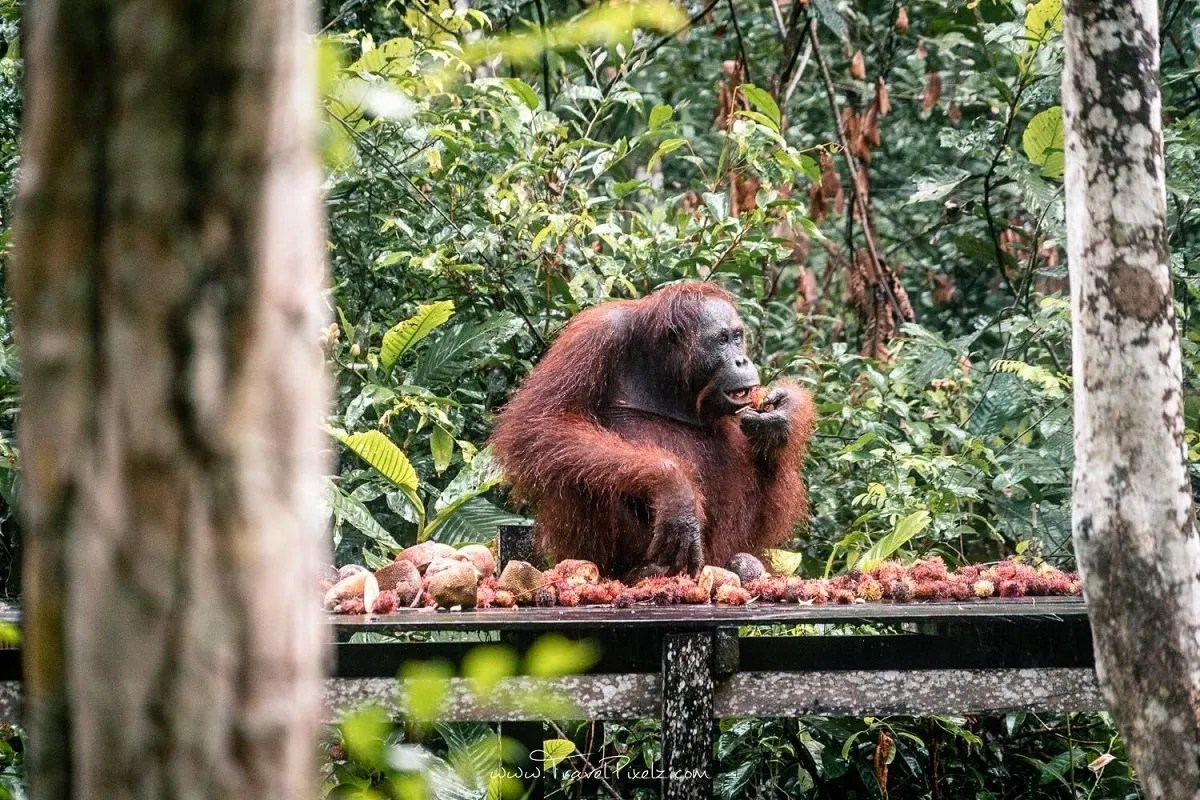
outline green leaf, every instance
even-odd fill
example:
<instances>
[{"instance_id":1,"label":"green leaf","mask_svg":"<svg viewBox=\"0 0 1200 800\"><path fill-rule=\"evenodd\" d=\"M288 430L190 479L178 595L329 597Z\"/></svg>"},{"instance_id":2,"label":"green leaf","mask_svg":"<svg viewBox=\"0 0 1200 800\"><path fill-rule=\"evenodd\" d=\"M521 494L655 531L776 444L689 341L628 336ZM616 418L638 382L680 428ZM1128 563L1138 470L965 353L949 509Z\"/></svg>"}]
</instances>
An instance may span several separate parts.
<instances>
[{"instance_id":1,"label":"green leaf","mask_svg":"<svg viewBox=\"0 0 1200 800\"><path fill-rule=\"evenodd\" d=\"M892 555L900 548L929 525L932 519L928 511L920 510L898 521L894 531L878 540L854 565L865 571L869 571Z\"/></svg>"},{"instance_id":2,"label":"green leaf","mask_svg":"<svg viewBox=\"0 0 1200 800\"><path fill-rule=\"evenodd\" d=\"M737 110L734 115L749 119L757 123L765 128L777 137L779 133L778 124L764 114L759 112L747 110Z\"/></svg>"},{"instance_id":3,"label":"green leaf","mask_svg":"<svg viewBox=\"0 0 1200 800\"><path fill-rule=\"evenodd\" d=\"M1056 34L1063 32L1063 15L1062 0L1041 0L1028 9L1025 24L1028 50L1034 50Z\"/></svg>"},{"instance_id":4,"label":"green leaf","mask_svg":"<svg viewBox=\"0 0 1200 800\"><path fill-rule=\"evenodd\" d=\"M467 323L441 334L422 349L413 366L409 379L411 383L423 386L448 384L489 356L502 344L512 338L521 328L523 323L515 314L504 312L495 314L482 323Z\"/></svg>"},{"instance_id":5,"label":"green leaf","mask_svg":"<svg viewBox=\"0 0 1200 800\"><path fill-rule=\"evenodd\" d=\"M376 429L351 435L340 433L336 437L353 452L373 467L400 489L410 488L415 490L418 486L418 478L415 470L403 452L384 434Z\"/></svg>"},{"instance_id":6,"label":"green leaf","mask_svg":"<svg viewBox=\"0 0 1200 800\"><path fill-rule=\"evenodd\" d=\"M821 176L819 165L814 159L806 155L790 152L782 147L773 154L776 161L785 168L803 174L814 182L820 181Z\"/></svg>"},{"instance_id":7,"label":"green leaf","mask_svg":"<svg viewBox=\"0 0 1200 800\"><path fill-rule=\"evenodd\" d=\"M687 144L687 140L682 138L669 138L660 143L660 144L648 162L647 169L652 169L659 160L666 155L679 149Z\"/></svg>"},{"instance_id":8,"label":"green leaf","mask_svg":"<svg viewBox=\"0 0 1200 800\"><path fill-rule=\"evenodd\" d=\"M435 471L440 474L446 470L452 458L454 449L454 439L452 435L439 425L435 424L431 432L430 442L431 454L434 460Z\"/></svg>"},{"instance_id":9,"label":"green leaf","mask_svg":"<svg viewBox=\"0 0 1200 800\"><path fill-rule=\"evenodd\" d=\"M814 5L822 22L840 39L844 41L849 38L849 32L845 21L842 17L835 0L814 0Z\"/></svg>"},{"instance_id":10,"label":"green leaf","mask_svg":"<svg viewBox=\"0 0 1200 800\"><path fill-rule=\"evenodd\" d=\"M17 626L10 623L0 623L0 645L16 648L20 646L22 641L22 630Z\"/></svg>"},{"instance_id":11,"label":"green leaf","mask_svg":"<svg viewBox=\"0 0 1200 800\"><path fill-rule=\"evenodd\" d=\"M650 113L648 125L650 131L656 130L669 120L673 114L673 109L671 105L659 104L654 106Z\"/></svg>"},{"instance_id":12,"label":"green leaf","mask_svg":"<svg viewBox=\"0 0 1200 800\"><path fill-rule=\"evenodd\" d=\"M769 549L765 553L771 572L780 575L790 575L798 572L804 558L802 553L777 549Z\"/></svg>"},{"instance_id":13,"label":"green leaf","mask_svg":"<svg viewBox=\"0 0 1200 800\"><path fill-rule=\"evenodd\" d=\"M551 770L576 751L575 745L570 739L549 739L543 741L543 753L542 757L543 769Z\"/></svg>"},{"instance_id":14,"label":"green leaf","mask_svg":"<svg viewBox=\"0 0 1200 800\"><path fill-rule=\"evenodd\" d=\"M772 124L767 125L775 131L779 133L781 122L781 113L774 99L768 92L752 84L747 83L742 85L743 94L750 103L767 117Z\"/></svg>"},{"instance_id":15,"label":"green leaf","mask_svg":"<svg viewBox=\"0 0 1200 800\"><path fill-rule=\"evenodd\" d=\"M384 743L392 724L382 706L367 706L348 713L339 726L343 744L349 757L358 764L374 769L380 768L384 761Z\"/></svg>"},{"instance_id":16,"label":"green leaf","mask_svg":"<svg viewBox=\"0 0 1200 800\"><path fill-rule=\"evenodd\" d=\"M448 506L437 513L423 531L426 539L436 531L438 541L454 545L487 541L495 537L499 525L522 524L529 524L530 520L519 515L508 512L480 497L474 496Z\"/></svg>"},{"instance_id":17,"label":"green leaf","mask_svg":"<svg viewBox=\"0 0 1200 800\"><path fill-rule=\"evenodd\" d=\"M453 777L458 786L438 787L430 780L431 796L447 800L479 800L479 793L503 758L501 737L490 726L480 723L440 723L434 723L434 727L448 747L447 760L453 771Z\"/></svg>"},{"instance_id":18,"label":"green leaf","mask_svg":"<svg viewBox=\"0 0 1200 800\"><path fill-rule=\"evenodd\" d=\"M378 430L374 430L351 435L339 432L334 435L353 452L377 470L403 493L417 511L422 519L425 513L423 504L418 494L419 482L416 471L404 453L388 437Z\"/></svg>"},{"instance_id":19,"label":"green leaf","mask_svg":"<svg viewBox=\"0 0 1200 800\"><path fill-rule=\"evenodd\" d=\"M1041 168L1043 177L1059 177L1063 174L1064 164L1064 140L1062 110L1060 106L1054 106L1035 115L1026 128L1022 138L1022 146L1030 161Z\"/></svg>"},{"instance_id":20,"label":"green leaf","mask_svg":"<svg viewBox=\"0 0 1200 800\"><path fill-rule=\"evenodd\" d=\"M621 199L630 194L647 186L646 182L640 179L635 178L625 181L617 182L612 185L612 194L615 199Z\"/></svg>"},{"instance_id":21,"label":"green leaf","mask_svg":"<svg viewBox=\"0 0 1200 800\"><path fill-rule=\"evenodd\" d=\"M719 774L713 782L713 794L719 800L734 800L746 795L745 790L754 771L758 765L753 761L747 761L730 771Z\"/></svg>"},{"instance_id":22,"label":"green leaf","mask_svg":"<svg viewBox=\"0 0 1200 800\"><path fill-rule=\"evenodd\" d=\"M702 194L703 201L711 216L717 221L722 221L729 217L729 200L728 195L723 192L711 193L707 192Z\"/></svg>"},{"instance_id":23,"label":"green leaf","mask_svg":"<svg viewBox=\"0 0 1200 800\"><path fill-rule=\"evenodd\" d=\"M347 493L331 481L327 481L325 500L337 519L346 522L372 540L394 551L400 550L401 546L391 535L373 516L362 501Z\"/></svg>"},{"instance_id":24,"label":"green leaf","mask_svg":"<svg viewBox=\"0 0 1200 800\"><path fill-rule=\"evenodd\" d=\"M559 634L548 634L537 639L527 652L525 666L527 675L539 677L556 677L584 672L594 664L600 655L595 644L589 640L570 640Z\"/></svg>"},{"instance_id":25,"label":"green leaf","mask_svg":"<svg viewBox=\"0 0 1200 800\"><path fill-rule=\"evenodd\" d=\"M515 675L519 667L519 659L517 653L510 647L499 644L482 644L471 648L463 659L461 668L463 676L469 680L473 691L478 698L485 699L500 680Z\"/></svg>"},{"instance_id":26,"label":"green leaf","mask_svg":"<svg viewBox=\"0 0 1200 800\"><path fill-rule=\"evenodd\" d=\"M936 170L937 174L925 176L917 179L915 191L909 196L907 203L916 203L940 201L958 189L970 176L969 172L956 168L946 170L940 169Z\"/></svg>"},{"instance_id":27,"label":"green leaf","mask_svg":"<svg viewBox=\"0 0 1200 800\"><path fill-rule=\"evenodd\" d=\"M531 110L536 110L540 102L537 94L533 88L523 81L517 78L498 78L501 84L519 97L526 106Z\"/></svg>"},{"instance_id":28,"label":"green leaf","mask_svg":"<svg viewBox=\"0 0 1200 800\"><path fill-rule=\"evenodd\" d=\"M424 722L431 722L438 719L454 670L450 664L441 660L411 660L403 663L400 670L406 715L412 719Z\"/></svg>"},{"instance_id":29,"label":"green leaf","mask_svg":"<svg viewBox=\"0 0 1200 800\"><path fill-rule=\"evenodd\" d=\"M957 237L954 242L958 250L967 257L984 262L990 262L994 255L994 248L991 242L985 241L979 237L965 234Z\"/></svg>"},{"instance_id":30,"label":"green leaf","mask_svg":"<svg viewBox=\"0 0 1200 800\"><path fill-rule=\"evenodd\" d=\"M449 320L454 313L454 305L452 301L438 301L430 304L421 305L413 316L397 324L384 334L380 355L380 362L385 369L390 370L396 362L400 355L430 334L435 328Z\"/></svg>"}]
</instances>

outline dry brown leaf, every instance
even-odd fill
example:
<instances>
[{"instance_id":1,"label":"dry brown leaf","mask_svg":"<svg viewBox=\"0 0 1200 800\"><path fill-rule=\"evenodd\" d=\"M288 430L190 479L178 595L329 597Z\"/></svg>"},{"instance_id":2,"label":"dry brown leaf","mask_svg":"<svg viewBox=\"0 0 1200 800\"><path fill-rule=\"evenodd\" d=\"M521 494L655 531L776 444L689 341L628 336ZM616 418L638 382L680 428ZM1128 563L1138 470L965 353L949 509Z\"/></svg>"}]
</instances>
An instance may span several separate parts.
<instances>
[{"instance_id":1,"label":"dry brown leaf","mask_svg":"<svg viewBox=\"0 0 1200 800\"><path fill-rule=\"evenodd\" d=\"M894 739L885 731L881 730L874 753L873 765L874 773L885 798L888 796L888 768L894 752Z\"/></svg>"},{"instance_id":2,"label":"dry brown leaf","mask_svg":"<svg viewBox=\"0 0 1200 800\"><path fill-rule=\"evenodd\" d=\"M872 146L880 146L881 142L878 120L878 111L875 105L871 105L866 110L863 116L862 123L862 134L865 140L869 142Z\"/></svg>"},{"instance_id":3,"label":"dry brown leaf","mask_svg":"<svg viewBox=\"0 0 1200 800\"><path fill-rule=\"evenodd\" d=\"M895 25L895 29L900 33L907 33L909 29L909 22L907 10L905 6L900 6L898 10Z\"/></svg>"},{"instance_id":4,"label":"dry brown leaf","mask_svg":"<svg viewBox=\"0 0 1200 800\"><path fill-rule=\"evenodd\" d=\"M957 288L950 276L942 273L933 273L931 272L929 276L934 284L934 288L932 292L932 298L935 304L941 306L951 305L956 299L958 292Z\"/></svg>"},{"instance_id":5,"label":"dry brown leaf","mask_svg":"<svg viewBox=\"0 0 1200 800\"><path fill-rule=\"evenodd\" d=\"M810 217L814 222L819 223L823 222L827 217L827 213L823 191L820 183L814 183L810 190L809 197L809 213Z\"/></svg>"},{"instance_id":6,"label":"dry brown leaf","mask_svg":"<svg viewBox=\"0 0 1200 800\"><path fill-rule=\"evenodd\" d=\"M812 314L816 307L818 290L816 277L812 269L801 269L797 282L796 300L794 306L797 313L805 316Z\"/></svg>"},{"instance_id":7,"label":"dry brown leaf","mask_svg":"<svg viewBox=\"0 0 1200 800\"><path fill-rule=\"evenodd\" d=\"M819 159L819 163L821 171L821 180L820 184L822 192L826 198L833 198L841 188L841 181L833 162L831 155L827 150L823 150L820 155Z\"/></svg>"},{"instance_id":8,"label":"dry brown leaf","mask_svg":"<svg viewBox=\"0 0 1200 800\"><path fill-rule=\"evenodd\" d=\"M850 76L858 80L865 80L866 76L864 56L861 49L857 49L850 62Z\"/></svg>"},{"instance_id":9,"label":"dry brown leaf","mask_svg":"<svg viewBox=\"0 0 1200 800\"><path fill-rule=\"evenodd\" d=\"M937 104L941 97L942 91L942 80L939 72L935 71L930 71L927 75L926 83L924 89L922 97L922 110L927 112L933 109Z\"/></svg>"},{"instance_id":10,"label":"dry brown leaf","mask_svg":"<svg viewBox=\"0 0 1200 800\"><path fill-rule=\"evenodd\" d=\"M890 112L891 108L890 103L890 96L888 88L882 77L878 77L876 81L875 94L875 104L880 117L887 116Z\"/></svg>"}]
</instances>

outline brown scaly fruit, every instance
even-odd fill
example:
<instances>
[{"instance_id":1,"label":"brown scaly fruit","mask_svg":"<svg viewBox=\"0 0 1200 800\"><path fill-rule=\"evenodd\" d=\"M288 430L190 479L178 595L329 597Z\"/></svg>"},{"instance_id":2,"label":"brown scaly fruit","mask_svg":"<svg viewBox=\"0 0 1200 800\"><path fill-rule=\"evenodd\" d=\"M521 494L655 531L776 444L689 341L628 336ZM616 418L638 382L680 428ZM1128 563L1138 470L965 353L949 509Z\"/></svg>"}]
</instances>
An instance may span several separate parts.
<instances>
[{"instance_id":1,"label":"brown scaly fruit","mask_svg":"<svg viewBox=\"0 0 1200 800\"><path fill-rule=\"evenodd\" d=\"M495 559L490 549L482 544L471 544L458 548L458 554L470 561L476 570L481 580L491 577L495 573L496 565Z\"/></svg>"},{"instance_id":2,"label":"brown scaly fruit","mask_svg":"<svg viewBox=\"0 0 1200 800\"><path fill-rule=\"evenodd\" d=\"M397 603L399 607L418 607L422 605L423 597L423 588L422 583L418 580L417 584L402 583L398 584L394 591L397 598Z\"/></svg>"},{"instance_id":3,"label":"brown scaly fruit","mask_svg":"<svg viewBox=\"0 0 1200 800\"><path fill-rule=\"evenodd\" d=\"M451 608L457 606L467 609L476 607L478 594L478 577L474 567L469 562L452 559L445 559L446 566L432 574L426 574L426 588L438 608Z\"/></svg>"},{"instance_id":4,"label":"brown scaly fruit","mask_svg":"<svg viewBox=\"0 0 1200 800\"><path fill-rule=\"evenodd\" d=\"M440 572L453 568L457 565L467 565L474 569L474 568L466 558L457 558L457 553L447 557L439 557L429 562L424 572L426 578L430 577Z\"/></svg>"},{"instance_id":5,"label":"brown scaly fruit","mask_svg":"<svg viewBox=\"0 0 1200 800\"><path fill-rule=\"evenodd\" d=\"M544 574L528 562L515 560L509 562L502 571L497 582L498 588L511 592L519 603L531 603L533 593L546 582Z\"/></svg>"},{"instance_id":6,"label":"brown scaly fruit","mask_svg":"<svg viewBox=\"0 0 1200 800\"><path fill-rule=\"evenodd\" d=\"M408 561L414 564L420 573L424 574L430 562L437 558L447 558L453 556L457 551L451 546L438 542L426 541L405 549L397 556L398 560Z\"/></svg>"},{"instance_id":7,"label":"brown scaly fruit","mask_svg":"<svg viewBox=\"0 0 1200 800\"><path fill-rule=\"evenodd\" d=\"M397 559L375 572L375 577L380 586L381 590L394 590L402 583L416 586L420 586L420 573L416 566L410 561Z\"/></svg>"}]
</instances>

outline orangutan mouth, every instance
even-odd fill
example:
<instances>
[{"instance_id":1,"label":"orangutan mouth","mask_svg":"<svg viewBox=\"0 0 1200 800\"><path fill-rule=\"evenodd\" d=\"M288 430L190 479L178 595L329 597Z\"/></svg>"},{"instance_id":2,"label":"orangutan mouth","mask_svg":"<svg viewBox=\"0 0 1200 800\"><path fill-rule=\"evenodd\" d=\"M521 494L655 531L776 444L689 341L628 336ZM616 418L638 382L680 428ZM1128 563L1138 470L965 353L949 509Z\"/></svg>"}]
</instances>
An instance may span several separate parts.
<instances>
[{"instance_id":1,"label":"orangutan mouth","mask_svg":"<svg viewBox=\"0 0 1200 800\"><path fill-rule=\"evenodd\" d=\"M726 397L732 402L739 404L748 404L751 399L751 395L756 386L752 385L725 392Z\"/></svg>"}]
</instances>

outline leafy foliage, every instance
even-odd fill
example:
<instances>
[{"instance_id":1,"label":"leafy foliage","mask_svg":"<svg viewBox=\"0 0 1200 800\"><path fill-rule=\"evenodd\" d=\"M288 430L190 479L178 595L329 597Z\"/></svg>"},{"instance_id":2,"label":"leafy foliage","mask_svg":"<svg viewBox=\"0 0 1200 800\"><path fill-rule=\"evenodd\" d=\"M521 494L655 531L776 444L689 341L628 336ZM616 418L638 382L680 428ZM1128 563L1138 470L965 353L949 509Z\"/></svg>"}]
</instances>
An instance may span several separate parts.
<instances>
[{"instance_id":1,"label":"leafy foliage","mask_svg":"<svg viewBox=\"0 0 1200 800\"><path fill-rule=\"evenodd\" d=\"M1070 366L1061 174L1061 2L873 2L628 4L590 8L509 0L395 4L353 1L323 5L323 104L332 287L327 300L337 322L320 335L337 386L328 426L338 459L327 493L339 560L376 564L422 536L455 543L489 540L497 524L522 518L505 506L500 477L484 446L492 415L571 314L609 299L638 296L676 279L719 280L736 294L765 377L794 376L814 390L822 418L807 470L815 517L777 561L806 574L832 573L888 557L939 553L952 562L1011 555L1069 563ZM886 735L892 797L942 781L943 796L1123 796L1134 793L1122 750L1102 714L1055 719L1015 715L992 719L736 721L725 726L718 745L721 796L825 790L826 796L881 797L877 754ZM1200 461L1196 367L1200 361L1200 98L1195 4L1166 0L1162 16L1170 242L1184 352L1186 434L1193 465ZM447 747L428 761L395 730L368 716L347 728L347 759L331 771L330 792L377 788L393 756L411 773L446 775L445 796L480 791L455 760L488 737L475 728L441 730ZM21 107L20 4L0 1L0 239L7 243ZM14 562L20 459L12 435L20 373L7 304L0 313L0 555ZM856 300L856 266L870 250L895 272L916 317L882 353L869 349L873 323ZM654 725L608 726L603 739L624 764L659 760ZM0 794L20 760L16 734L0 752ZM861 190L866 213L849 213ZM1105 754L1117 761L1088 771Z\"/></svg>"},{"instance_id":2,"label":"leafy foliage","mask_svg":"<svg viewBox=\"0 0 1200 800\"><path fill-rule=\"evenodd\" d=\"M352 435L377 430L409 458L425 513L379 474L344 452L335 482L401 544L425 535L456 542L490 537L490 526L507 514L496 470L482 449L492 414L571 314L607 299L638 296L678 278L718 280L735 292L767 379L786 374L811 386L822 416L807 470L814 520L775 561L807 575L835 572L883 558L941 554L951 563L1012 555L1069 565L1070 366L1061 175L1061 3L843 3L773 4L690 5L690 32L676 39L645 31L564 47L557 34L532 41L529 32L569 24L575 9L491 0L473 8L345 6L329 14L332 73L326 103L331 251L339 326L325 340L339 383L332 427ZM881 797L877 753L884 735L891 740L890 786L918 792L937 776L959 796L990 796L1033 784L1037 796L1116 796L1135 791L1104 716L1059 719L739 721L721 735L722 797L783 787L802 795L820 784L839 796ZM1200 129L1194 121L1195 44L1181 3L1164 10L1166 107L1178 111L1168 132L1172 236L1187 365L1189 432L1200 409L1194 399L1196 206ZM854 263L872 244L896 271L916 315L878 360L867 347L872 323L854 301ZM657 759L654 725L610 726L607 740L622 762ZM454 313L401 353L384 343L385 332L452 302ZM340 557L381 557L390 547L341 513ZM870 219L848 213L856 181L851 166L866 176ZM481 38L513 36L511 48L463 48ZM824 66L800 37L811 17ZM505 64L478 59L475 52L524 52ZM1109 751L1118 760L1093 774L1085 766ZM854 161L833 146L845 133Z\"/></svg>"}]
</instances>

